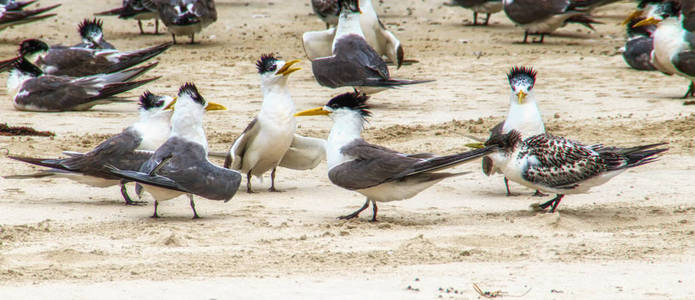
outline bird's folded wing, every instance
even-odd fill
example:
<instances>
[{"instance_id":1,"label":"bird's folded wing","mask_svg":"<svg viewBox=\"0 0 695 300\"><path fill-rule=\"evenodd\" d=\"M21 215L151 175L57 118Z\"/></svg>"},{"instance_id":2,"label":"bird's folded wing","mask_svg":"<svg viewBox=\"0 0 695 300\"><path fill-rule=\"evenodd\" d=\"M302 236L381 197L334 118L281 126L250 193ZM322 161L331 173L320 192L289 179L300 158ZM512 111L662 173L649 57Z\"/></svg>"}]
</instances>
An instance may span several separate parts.
<instances>
[{"instance_id":1,"label":"bird's folded wing","mask_svg":"<svg viewBox=\"0 0 695 300\"><path fill-rule=\"evenodd\" d=\"M310 31L303 34L303 44L306 55L311 60L322 57L327 57L332 55L332 47L333 39L335 35L336 28L334 27L329 29L320 31Z\"/></svg>"},{"instance_id":2,"label":"bird's folded wing","mask_svg":"<svg viewBox=\"0 0 695 300\"><path fill-rule=\"evenodd\" d=\"M279 164L282 167L297 170L306 170L315 168L321 161L325 160L326 155L325 148L326 141L318 138L305 137L297 134L296 133L290 147Z\"/></svg>"},{"instance_id":3,"label":"bird's folded wing","mask_svg":"<svg viewBox=\"0 0 695 300\"><path fill-rule=\"evenodd\" d=\"M598 175L606 170L607 166L603 162L598 153L591 149L591 147L584 146L562 138L543 135L539 135L532 138L533 147L529 151L529 164L527 169L522 173L522 177L527 180L534 183L549 187L570 189L585 180Z\"/></svg>"},{"instance_id":4,"label":"bird's folded wing","mask_svg":"<svg viewBox=\"0 0 695 300\"><path fill-rule=\"evenodd\" d=\"M689 76L695 77L695 51L685 51L679 53L673 57L672 62L677 70Z\"/></svg>"},{"instance_id":5,"label":"bird's folded wing","mask_svg":"<svg viewBox=\"0 0 695 300\"><path fill-rule=\"evenodd\" d=\"M329 169L329 179L335 184L344 188L354 190L367 188L378 185L385 182L398 179L396 176L409 168L420 160L377 145L370 144L361 139L358 139L345 146L341 150L344 155L356 158Z\"/></svg>"},{"instance_id":6,"label":"bird's folded wing","mask_svg":"<svg viewBox=\"0 0 695 300\"><path fill-rule=\"evenodd\" d=\"M250 122L242 133L234 142L226 158L224 163L224 167L232 169L237 170L241 169L243 164L243 158L248 144L257 134L260 129L260 125L258 123L258 118L256 117Z\"/></svg>"}]
</instances>

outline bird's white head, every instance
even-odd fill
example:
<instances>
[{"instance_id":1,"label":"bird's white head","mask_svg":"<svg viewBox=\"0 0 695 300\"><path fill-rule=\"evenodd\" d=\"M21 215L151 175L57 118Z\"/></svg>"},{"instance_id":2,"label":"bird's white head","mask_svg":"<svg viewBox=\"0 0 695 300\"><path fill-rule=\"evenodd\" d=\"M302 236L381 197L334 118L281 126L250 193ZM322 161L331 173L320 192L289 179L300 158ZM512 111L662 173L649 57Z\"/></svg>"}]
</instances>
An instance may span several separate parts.
<instances>
[{"instance_id":1,"label":"bird's white head","mask_svg":"<svg viewBox=\"0 0 695 300\"><path fill-rule=\"evenodd\" d=\"M296 113L295 116L328 115L334 122L335 126L342 126L351 127L361 131L366 120L371 114L369 110L369 106L366 102L370 98L365 94L356 91L351 93L345 93L334 97L324 106L311 109Z\"/></svg>"},{"instance_id":2,"label":"bird's white head","mask_svg":"<svg viewBox=\"0 0 695 300\"><path fill-rule=\"evenodd\" d=\"M265 55L262 55L256 64L258 72L261 77L261 86L263 90L279 85L284 87L287 83L289 75L301 69L301 68L291 66L301 61L299 60L283 61L278 59L272 54Z\"/></svg>"},{"instance_id":3,"label":"bird's white head","mask_svg":"<svg viewBox=\"0 0 695 300\"><path fill-rule=\"evenodd\" d=\"M510 105L521 105L529 103L535 103L535 99L532 95L536 77L536 71L529 67L513 67L511 71L507 75L512 93L510 99Z\"/></svg>"}]
</instances>

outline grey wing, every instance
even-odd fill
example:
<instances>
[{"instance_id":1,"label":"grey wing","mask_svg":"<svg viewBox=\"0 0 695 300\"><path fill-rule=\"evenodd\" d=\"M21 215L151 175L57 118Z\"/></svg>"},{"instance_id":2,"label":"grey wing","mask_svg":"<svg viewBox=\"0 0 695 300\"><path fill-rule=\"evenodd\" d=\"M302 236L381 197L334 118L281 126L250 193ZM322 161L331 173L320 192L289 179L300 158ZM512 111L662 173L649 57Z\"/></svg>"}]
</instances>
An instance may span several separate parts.
<instances>
[{"instance_id":1,"label":"grey wing","mask_svg":"<svg viewBox=\"0 0 695 300\"><path fill-rule=\"evenodd\" d=\"M241 181L241 176L238 172L216 166L208 161L206 151L201 145L189 142L176 138L172 138L167 143L170 145L166 151L157 151L159 162L167 157L171 157L168 163L164 166L156 174L166 177L172 180L189 192L208 199L217 200L230 200L238 188ZM166 154L166 156L158 156Z\"/></svg>"},{"instance_id":2,"label":"grey wing","mask_svg":"<svg viewBox=\"0 0 695 300\"><path fill-rule=\"evenodd\" d=\"M377 53L361 38L350 39L342 38L336 45L334 56L319 58L312 61L312 70L316 79L321 85L333 88L344 86L355 86L378 85L378 82L389 79L389 73L385 63Z\"/></svg>"},{"instance_id":3,"label":"grey wing","mask_svg":"<svg viewBox=\"0 0 695 300\"><path fill-rule=\"evenodd\" d=\"M336 56L343 56L348 60L357 62L371 71L370 77L377 76L385 79L389 79L390 75L386 64L379 54L362 38L357 36L348 36L343 38L338 42L336 43L335 52Z\"/></svg>"},{"instance_id":4,"label":"grey wing","mask_svg":"<svg viewBox=\"0 0 695 300\"><path fill-rule=\"evenodd\" d=\"M325 160L326 155L325 148L325 140L317 138L305 137L295 134L294 138L290 147L278 165L285 168L297 170L306 170L315 168L321 161Z\"/></svg>"},{"instance_id":5,"label":"grey wing","mask_svg":"<svg viewBox=\"0 0 695 300\"><path fill-rule=\"evenodd\" d=\"M196 13L205 18L208 20L213 22L217 20L217 13L215 5L214 0L201 0L199 1L198 1L195 9Z\"/></svg>"},{"instance_id":6,"label":"grey wing","mask_svg":"<svg viewBox=\"0 0 695 300\"><path fill-rule=\"evenodd\" d=\"M347 189L354 190L367 188L396 179L399 174L405 171L421 160L420 159L409 157L392 150L379 146L367 143L363 140L359 139L341 148L342 153L356 158L354 160L348 161L334 167L329 170L329 178L334 184Z\"/></svg>"},{"instance_id":7,"label":"grey wing","mask_svg":"<svg viewBox=\"0 0 695 300\"><path fill-rule=\"evenodd\" d=\"M531 149L528 153L530 163L527 168L522 174L523 179L543 186L560 189L571 189L575 187L583 181L592 177L599 175L606 170L606 166L598 154L590 148L560 137L555 137L548 135L537 135L524 141L524 144L532 145Z\"/></svg>"},{"instance_id":8,"label":"grey wing","mask_svg":"<svg viewBox=\"0 0 695 300\"><path fill-rule=\"evenodd\" d=\"M625 61L633 68L639 70L655 70L655 67L651 63L651 53L653 49L653 38L642 37L631 40L626 43L625 51L623 54Z\"/></svg>"},{"instance_id":9,"label":"grey wing","mask_svg":"<svg viewBox=\"0 0 695 300\"><path fill-rule=\"evenodd\" d=\"M65 159L63 165L71 169L83 169L100 161L105 162L116 159L129 153L133 153L142 140L142 137L133 129L129 127L122 132L109 138L90 151L80 156L76 156L72 158ZM138 170L140 165L145 161L141 161L135 168L126 168L121 165L115 165L118 169Z\"/></svg>"},{"instance_id":10,"label":"grey wing","mask_svg":"<svg viewBox=\"0 0 695 300\"><path fill-rule=\"evenodd\" d=\"M303 46L306 54L309 59L312 60L319 58L332 56L332 44L336 29L335 27L329 29L320 31L313 31L305 32L302 36L303 42Z\"/></svg>"},{"instance_id":11,"label":"grey wing","mask_svg":"<svg viewBox=\"0 0 695 300\"><path fill-rule=\"evenodd\" d=\"M685 52L681 52L673 57L672 62L676 68L678 70L683 73L689 75L687 76L695 77L695 51L687 51Z\"/></svg>"},{"instance_id":12,"label":"grey wing","mask_svg":"<svg viewBox=\"0 0 695 300\"><path fill-rule=\"evenodd\" d=\"M564 12L564 11L569 4L569 0L515 0L509 4L506 4L504 9L506 14L515 22L521 24L528 24L539 20L543 20L552 16L553 15Z\"/></svg>"},{"instance_id":13,"label":"grey wing","mask_svg":"<svg viewBox=\"0 0 695 300\"><path fill-rule=\"evenodd\" d=\"M312 0L311 2L314 12L318 15L323 18L330 15L337 15L339 12L338 1L334 0Z\"/></svg>"},{"instance_id":14,"label":"grey wing","mask_svg":"<svg viewBox=\"0 0 695 300\"><path fill-rule=\"evenodd\" d=\"M257 134L260 129L260 124L259 126L257 122L258 120L257 117L250 122L242 133L234 142L232 146L229 151L224 163L224 168L230 168L236 170L241 170L243 163L243 159L246 151L247 145Z\"/></svg>"},{"instance_id":15,"label":"grey wing","mask_svg":"<svg viewBox=\"0 0 695 300\"><path fill-rule=\"evenodd\" d=\"M31 105L54 111L60 111L69 110L93 100L92 97L98 95L99 91L94 88L87 88L71 83L70 79L47 75L26 81L22 86L22 90L15 99L15 102L22 105Z\"/></svg>"}]
</instances>

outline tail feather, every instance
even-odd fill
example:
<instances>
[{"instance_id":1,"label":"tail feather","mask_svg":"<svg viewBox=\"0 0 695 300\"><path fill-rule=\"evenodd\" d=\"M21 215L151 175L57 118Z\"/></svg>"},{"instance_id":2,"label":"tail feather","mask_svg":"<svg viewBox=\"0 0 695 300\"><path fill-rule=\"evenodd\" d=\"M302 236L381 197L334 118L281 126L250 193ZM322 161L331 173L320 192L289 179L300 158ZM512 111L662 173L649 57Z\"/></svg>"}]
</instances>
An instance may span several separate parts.
<instances>
[{"instance_id":1,"label":"tail feather","mask_svg":"<svg viewBox=\"0 0 695 300\"><path fill-rule=\"evenodd\" d=\"M12 5L8 5L7 10L21 10L25 7L30 5L34 3L39 0L31 0L29 1L16 1L10 4L14 4Z\"/></svg>"},{"instance_id":2,"label":"tail feather","mask_svg":"<svg viewBox=\"0 0 695 300\"><path fill-rule=\"evenodd\" d=\"M615 170L635 167L650 163L658 159L657 155L668 150L668 148L652 149L653 148L667 144L668 143L656 143L654 144L650 144L627 148L618 148L614 147L608 148L602 148L597 150L600 156L609 162L616 162L612 164L611 170ZM616 159L620 161L619 163L615 161Z\"/></svg>"},{"instance_id":3,"label":"tail feather","mask_svg":"<svg viewBox=\"0 0 695 300\"><path fill-rule=\"evenodd\" d=\"M119 16L125 12L127 8L125 7L121 7L110 10L96 13L93 15L102 16Z\"/></svg>"},{"instance_id":4,"label":"tail feather","mask_svg":"<svg viewBox=\"0 0 695 300\"><path fill-rule=\"evenodd\" d=\"M394 79L386 79L388 80L380 79L373 79L369 78L361 86L380 87L396 87L404 85L410 85L415 84L428 83L436 80L416 80Z\"/></svg>"},{"instance_id":5,"label":"tail feather","mask_svg":"<svg viewBox=\"0 0 695 300\"><path fill-rule=\"evenodd\" d=\"M136 78L155 67L159 64L156 61L155 63L149 64L145 66L139 67L107 74L106 75L102 75L106 82L114 83L123 82L127 82L132 80Z\"/></svg>"},{"instance_id":6,"label":"tail feather","mask_svg":"<svg viewBox=\"0 0 695 300\"><path fill-rule=\"evenodd\" d=\"M170 42L148 48L131 51L122 53L119 57L120 62L110 67L107 73L115 72L126 69L139 64L148 60L162 53L171 47L174 43Z\"/></svg>"},{"instance_id":7,"label":"tail feather","mask_svg":"<svg viewBox=\"0 0 695 300\"><path fill-rule=\"evenodd\" d=\"M3 14L3 18L14 19L21 19L31 17L43 13L61 6L61 4L56 4L49 6L45 7L31 10L9 11L8 11ZM41 17L43 16L39 16L37 17Z\"/></svg>"},{"instance_id":8,"label":"tail feather","mask_svg":"<svg viewBox=\"0 0 695 300\"><path fill-rule=\"evenodd\" d=\"M395 177L402 177L424 172L432 172L452 167L481 157L489 154L497 149L497 146L489 146L484 148L446 156L441 156L426 160L425 160Z\"/></svg>"},{"instance_id":9,"label":"tail feather","mask_svg":"<svg viewBox=\"0 0 695 300\"><path fill-rule=\"evenodd\" d=\"M168 189L179 191L185 193L191 193L183 188L174 181L164 176L158 175L152 175L135 171L125 170L120 170L115 167L110 165L106 165L107 170L111 175L131 181L134 181L142 184L146 184ZM136 192L139 196L142 192L142 188L138 189L136 186Z\"/></svg>"},{"instance_id":10,"label":"tail feather","mask_svg":"<svg viewBox=\"0 0 695 300\"><path fill-rule=\"evenodd\" d=\"M595 20L591 18L587 15L579 15L571 17L564 22L566 23L576 23L584 26L594 31L595 31L595 28L591 25L594 24L605 24L603 23Z\"/></svg>"},{"instance_id":11,"label":"tail feather","mask_svg":"<svg viewBox=\"0 0 695 300\"><path fill-rule=\"evenodd\" d=\"M45 19L51 17L56 16L56 14L44 14L46 15L34 16L24 17L8 18L1 20L0 21L0 25L4 27L17 25L29 23Z\"/></svg>"},{"instance_id":12,"label":"tail feather","mask_svg":"<svg viewBox=\"0 0 695 300\"><path fill-rule=\"evenodd\" d=\"M37 158L17 156L8 156L8 158L39 166L68 171L73 171L62 164L63 160L59 159L53 159Z\"/></svg>"},{"instance_id":13,"label":"tail feather","mask_svg":"<svg viewBox=\"0 0 695 300\"><path fill-rule=\"evenodd\" d=\"M92 101L107 98L120 93L134 89L143 85L150 82L160 78L159 76L143 80L137 81L126 82L112 83L107 85L102 89L100 90L98 95L90 98L88 100Z\"/></svg>"}]
</instances>

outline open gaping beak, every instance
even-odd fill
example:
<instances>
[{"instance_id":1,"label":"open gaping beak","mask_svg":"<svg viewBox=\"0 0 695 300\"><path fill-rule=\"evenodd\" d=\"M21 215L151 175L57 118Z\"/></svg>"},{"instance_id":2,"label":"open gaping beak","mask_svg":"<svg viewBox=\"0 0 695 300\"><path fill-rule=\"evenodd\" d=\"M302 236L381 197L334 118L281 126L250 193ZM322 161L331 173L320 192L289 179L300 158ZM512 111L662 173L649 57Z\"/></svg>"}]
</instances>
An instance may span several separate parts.
<instances>
[{"instance_id":1,"label":"open gaping beak","mask_svg":"<svg viewBox=\"0 0 695 300\"><path fill-rule=\"evenodd\" d=\"M643 11L641 10L635 10L627 17L626 18L620 25L623 26L627 25L629 22L643 14Z\"/></svg>"},{"instance_id":2,"label":"open gaping beak","mask_svg":"<svg viewBox=\"0 0 695 300\"><path fill-rule=\"evenodd\" d=\"M295 117L302 116L324 115L328 115L332 112L326 110L322 107L318 107L312 109L306 110L299 112L294 115Z\"/></svg>"},{"instance_id":3,"label":"open gaping beak","mask_svg":"<svg viewBox=\"0 0 695 300\"><path fill-rule=\"evenodd\" d=\"M521 91L520 90L517 96L518 96L518 102L519 104L523 104L524 102L525 97L526 99L527 94L525 92Z\"/></svg>"},{"instance_id":4,"label":"open gaping beak","mask_svg":"<svg viewBox=\"0 0 695 300\"><path fill-rule=\"evenodd\" d=\"M662 21L651 17L648 18L643 20L639 22L632 26L634 28L650 25L655 25L661 22Z\"/></svg>"},{"instance_id":5,"label":"open gaping beak","mask_svg":"<svg viewBox=\"0 0 695 300\"><path fill-rule=\"evenodd\" d=\"M295 64L300 62L301 61L297 59L286 62L286 63L274 74L279 75L287 76L292 73L296 71L301 70L301 68L291 68L291 66Z\"/></svg>"},{"instance_id":6,"label":"open gaping beak","mask_svg":"<svg viewBox=\"0 0 695 300\"><path fill-rule=\"evenodd\" d=\"M219 104L212 102L208 102L208 104L205 109L207 111L222 110L226 110L226 107L220 104Z\"/></svg>"}]
</instances>

